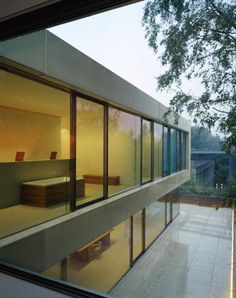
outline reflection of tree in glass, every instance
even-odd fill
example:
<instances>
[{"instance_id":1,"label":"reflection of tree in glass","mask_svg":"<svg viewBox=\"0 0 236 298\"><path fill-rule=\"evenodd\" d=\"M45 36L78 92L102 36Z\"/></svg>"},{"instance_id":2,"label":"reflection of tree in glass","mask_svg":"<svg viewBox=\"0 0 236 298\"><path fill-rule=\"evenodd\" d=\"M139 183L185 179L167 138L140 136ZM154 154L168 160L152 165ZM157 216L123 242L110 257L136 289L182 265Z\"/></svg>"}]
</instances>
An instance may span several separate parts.
<instances>
[{"instance_id":1,"label":"reflection of tree in glass","mask_svg":"<svg viewBox=\"0 0 236 298\"><path fill-rule=\"evenodd\" d=\"M139 117L133 115L122 111L111 108L109 108L109 138L108 136L109 144L109 163L111 175L115 174L120 176L121 184L128 185L136 185L139 178L139 174L140 168L139 164L140 158L140 125L141 121Z\"/></svg>"},{"instance_id":2,"label":"reflection of tree in glass","mask_svg":"<svg viewBox=\"0 0 236 298\"><path fill-rule=\"evenodd\" d=\"M104 110L103 105L83 99L79 98L77 100L77 126L84 127L88 126L91 127L99 127L103 126L104 112Z\"/></svg>"},{"instance_id":3,"label":"reflection of tree in glass","mask_svg":"<svg viewBox=\"0 0 236 298\"><path fill-rule=\"evenodd\" d=\"M110 132L115 133L117 131L118 127L118 123L121 115L121 111L116 109L109 108L109 128Z\"/></svg>"},{"instance_id":4,"label":"reflection of tree in glass","mask_svg":"<svg viewBox=\"0 0 236 298\"><path fill-rule=\"evenodd\" d=\"M126 113L116 109L110 108L109 111L109 133L114 135L117 134L121 135L128 136L131 140L136 141L140 138L140 118L136 116Z\"/></svg>"},{"instance_id":5,"label":"reflection of tree in glass","mask_svg":"<svg viewBox=\"0 0 236 298\"><path fill-rule=\"evenodd\" d=\"M143 172L143 176L144 182L147 178L149 180L151 176L151 122L146 120L143 120L142 130L143 136L143 155L142 157L143 163L142 170Z\"/></svg>"}]
</instances>

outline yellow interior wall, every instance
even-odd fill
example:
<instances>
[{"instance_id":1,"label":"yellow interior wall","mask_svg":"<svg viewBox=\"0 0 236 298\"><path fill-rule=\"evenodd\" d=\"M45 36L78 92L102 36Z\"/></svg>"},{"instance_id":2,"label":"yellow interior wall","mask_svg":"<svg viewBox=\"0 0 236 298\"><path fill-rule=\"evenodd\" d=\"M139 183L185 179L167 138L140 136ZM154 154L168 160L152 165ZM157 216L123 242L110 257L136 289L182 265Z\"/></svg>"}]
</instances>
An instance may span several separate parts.
<instances>
[{"instance_id":1,"label":"yellow interior wall","mask_svg":"<svg viewBox=\"0 0 236 298\"><path fill-rule=\"evenodd\" d=\"M99 129L94 131L92 127L87 127L87 129L79 128L78 127L77 144L77 153L76 155L77 159L76 163L77 171L77 176L82 176L86 174L93 175L103 175L103 134Z\"/></svg>"},{"instance_id":2,"label":"yellow interior wall","mask_svg":"<svg viewBox=\"0 0 236 298\"><path fill-rule=\"evenodd\" d=\"M69 159L70 157L70 121L69 116L65 117L62 117L61 120L60 134L60 138L61 144L60 143L61 155L61 159Z\"/></svg>"},{"instance_id":3,"label":"yellow interior wall","mask_svg":"<svg viewBox=\"0 0 236 298\"><path fill-rule=\"evenodd\" d=\"M49 159L51 151L58 151L57 158L65 159L69 158L70 149L70 98L69 94L36 82L13 74L6 71L0 70L0 131L1 135L0 146L0 161L15 161L16 151L25 151L25 159L30 160L45 159Z\"/></svg>"},{"instance_id":4,"label":"yellow interior wall","mask_svg":"<svg viewBox=\"0 0 236 298\"><path fill-rule=\"evenodd\" d=\"M135 154L137 150L136 146L140 146L135 143L131 136L127 134L118 133L113 135L109 133L109 145L110 143L109 150L109 175L114 176L120 176L120 183L122 184L133 185L137 183L137 178L139 171L139 163L136 163Z\"/></svg>"},{"instance_id":5,"label":"yellow interior wall","mask_svg":"<svg viewBox=\"0 0 236 298\"><path fill-rule=\"evenodd\" d=\"M61 122L59 117L45 115L12 109L0 107L0 161L15 161L15 156L17 151L25 151L25 160L30 160L49 159L51 151L58 151L58 158L60 158L61 126Z\"/></svg>"}]
</instances>

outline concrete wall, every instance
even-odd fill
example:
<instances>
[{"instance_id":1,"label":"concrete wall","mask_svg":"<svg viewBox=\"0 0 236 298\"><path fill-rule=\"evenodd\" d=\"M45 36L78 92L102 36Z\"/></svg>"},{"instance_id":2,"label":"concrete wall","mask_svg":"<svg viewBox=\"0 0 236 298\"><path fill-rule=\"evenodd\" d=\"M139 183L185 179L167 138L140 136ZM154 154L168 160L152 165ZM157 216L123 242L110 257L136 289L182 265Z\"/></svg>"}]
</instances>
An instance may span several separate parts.
<instances>
[{"instance_id":1,"label":"concrete wall","mask_svg":"<svg viewBox=\"0 0 236 298\"><path fill-rule=\"evenodd\" d=\"M23 182L36 180L57 177L64 176L68 176L69 172L69 160L41 160L39 161L8 162L0 163L0 171L1 175L0 184L0 208L3 208L15 205L20 203L21 192L21 185Z\"/></svg>"},{"instance_id":2,"label":"concrete wall","mask_svg":"<svg viewBox=\"0 0 236 298\"><path fill-rule=\"evenodd\" d=\"M114 104L121 106L156 120L163 121L163 115L166 111L166 107L157 101L112 72L54 35L47 31L39 31L39 32L16 38L12 40L0 43L0 62L4 64L9 64L32 73L37 76L47 79L65 86ZM181 117L179 121L178 127L186 131L190 128L190 122ZM169 124L174 126L174 119L173 116L169 118Z\"/></svg>"},{"instance_id":3,"label":"concrete wall","mask_svg":"<svg viewBox=\"0 0 236 298\"><path fill-rule=\"evenodd\" d=\"M54 264L105 232L137 212L168 193L184 182L189 179L189 171L185 170L180 172L122 194L66 215L46 223L37 226L7 238L0 240L0 260L40 272L44 271Z\"/></svg>"}]
</instances>

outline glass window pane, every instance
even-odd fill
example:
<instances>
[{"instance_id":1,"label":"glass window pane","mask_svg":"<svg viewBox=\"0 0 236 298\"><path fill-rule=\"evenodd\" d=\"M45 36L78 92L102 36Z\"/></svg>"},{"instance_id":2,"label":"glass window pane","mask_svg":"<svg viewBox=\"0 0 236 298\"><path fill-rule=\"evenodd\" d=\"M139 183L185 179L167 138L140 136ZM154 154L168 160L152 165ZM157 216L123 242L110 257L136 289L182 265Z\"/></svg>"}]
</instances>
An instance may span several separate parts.
<instances>
[{"instance_id":1,"label":"glass window pane","mask_svg":"<svg viewBox=\"0 0 236 298\"><path fill-rule=\"evenodd\" d=\"M140 128L141 122L140 117L135 116L130 114L113 108L109 108L109 119L108 154L109 158L108 162L109 168L108 173L108 194L111 195L140 184Z\"/></svg>"},{"instance_id":2,"label":"glass window pane","mask_svg":"<svg viewBox=\"0 0 236 298\"><path fill-rule=\"evenodd\" d=\"M76 156L76 199L77 197L76 204L78 205L92 201L95 199L103 197L103 148L104 138L103 140L104 132L104 106L100 104L77 97L77 120L76 135L77 139Z\"/></svg>"},{"instance_id":3,"label":"glass window pane","mask_svg":"<svg viewBox=\"0 0 236 298\"><path fill-rule=\"evenodd\" d=\"M164 136L163 134L163 176L166 176L170 174L169 166L170 166L169 148L169 131L168 127L164 127L163 132Z\"/></svg>"},{"instance_id":4,"label":"glass window pane","mask_svg":"<svg viewBox=\"0 0 236 298\"><path fill-rule=\"evenodd\" d=\"M181 158L182 156L181 161L181 167L182 169L186 169L186 134L185 132L181 132Z\"/></svg>"},{"instance_id":5,"label":"glass window pane","mask_svg":"<svg viewBox=\"0 0 236 298\"><path fill-rule=\"evenodd\" d=\"M158 178L162 176L162 148L163 144L162 139L162 125L155 123L154 124L154 178Z\"/></svg>"},{"instance_id":6,"label":"glass window pane","mask_svg":"<svg viewBox=\"0 0 236 298\"><path fill-rule=\"evenodd\" d=\"M172 208L172 219L174 219L180 212L180 200L178 192L178 190L177 190L173 192L172 192L171 196Z\"/></svg>"},{"instance_id":7,"label":"glass window pane","mask_svg":"<svg viewBox=\"0 0 236 298\"><path fill-rule=\"evenodd\" d=\"M69 172L70 118L70 98L69 94L36 82L2 70L0 70L1 83L0 88L0 172L5 174L1 176L0 187L0 237L6 236L66 213L69 208Z\"/></svg>"},{"instance_id":8,"label":"glass window pane","mask_svg":"<svg viewBox=\"0 0 236 298\"><path fill-rule=\"evenodd\" d=\"M80 286L100 292L107 293L120 279L128 270L130 266L129 254L130 252L129 248L130 238L130 219L127 219L112 229L103 234L93 241L89 243L79 250L76 251L67 258L65 266L61 263L56 264L43 273L46 275L55 278L59 278L71 282Z\"/></svg>"},{"instance_id":9,"label":"glass window pane","mask_svg":"<svg viewBox=\"0 0 236 298\"><path fill-rule=\"evenodd\" d=\"M181 133L178 129L177 131L177 171L180 171L181 169Z\"/></svg>"},{"instance_id":10,"label":"glass window pane","mask_svg":"<svg viewBox=\"0 0 236 298\"><path fill-rule=\"evenodd\" d=\"M145 232L146 238L146 247L148 247L157 237L164 230L165 226L165 202L164 198L154 202L147 207L146 208L146 234Z\"/></svg>"},{"instance_id":11,"label":"glass window pane","mask_svg":"<svg viewBox=\"0 0 236 298\"><path fill-rule=\"evenodd\" d=\"M171 173L177 172L176 171L177 154L176 148L177 149L176 131L175 129L171 129L171 133L170 150L170 155L171 165L170 169Z\"/></svg>"},{"instance_id":12,"label":"glass window pane","mask_svg":"<svg viewBox=\"0 0 236 298\"><path fill-rule=\"evenodd\" d=\"M166 224L169 224L171 220L171 201L168 195L165 196L166 204Z\"/></svg>"},{"instance_id":13,"label":"glass window pane","mask_svg":"<svg viewBox=\"0 0 236 298\"><path fill-rule=\"evenodd\" d=\"M151 180L151 122L143 119L142 124L142 183L144 183Z\"/></svg>"},{"instance_id":14,"label":"glass window pane","mask_svg":"<svg viewBox=\"0 0 236 298\"><path fill-rule=\"evenodd\" d=\"M133 217L133 260L135 260L142 252L142 211L138 211Z\"/></svg>"}]
</instances>

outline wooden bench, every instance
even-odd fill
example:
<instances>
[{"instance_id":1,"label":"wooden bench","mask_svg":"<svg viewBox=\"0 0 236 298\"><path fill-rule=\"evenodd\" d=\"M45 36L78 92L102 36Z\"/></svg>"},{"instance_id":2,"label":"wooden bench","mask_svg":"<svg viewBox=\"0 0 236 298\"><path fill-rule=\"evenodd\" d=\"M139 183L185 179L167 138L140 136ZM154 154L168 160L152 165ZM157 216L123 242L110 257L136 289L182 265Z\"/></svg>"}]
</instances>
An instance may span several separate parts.
<instances>
[{"instance_id":1,"label":"wooden bench","mask_svg":"<svg viewBox=\"0 0 236 298\"><path fill-rule=\"evenodd\" d=\"M85 174L87 175L83 175L83 177L85 181L85 183L92 184L103 184L103 176L97 175L91 175ZM108 176L108 184L111 185L119 185L120 183L120 177L118 176Z\"/></svg>"},{"instance_id":2,"label":"wooden bench","mask_svg":"<svg viewBox=\"0 0 236 298\"><path fill-rule=\"evenodd\" d=\"M57 178L52 178L34 181L26 182L22 183L21 190L21 202L24 204L41 207L47 207L64 202L68 199L69 201L69 177L55 177ZM81 197L85 195L85 183L83 178L78 177L76 180L76 196Z\"/></svg>"}]
</instances>

